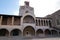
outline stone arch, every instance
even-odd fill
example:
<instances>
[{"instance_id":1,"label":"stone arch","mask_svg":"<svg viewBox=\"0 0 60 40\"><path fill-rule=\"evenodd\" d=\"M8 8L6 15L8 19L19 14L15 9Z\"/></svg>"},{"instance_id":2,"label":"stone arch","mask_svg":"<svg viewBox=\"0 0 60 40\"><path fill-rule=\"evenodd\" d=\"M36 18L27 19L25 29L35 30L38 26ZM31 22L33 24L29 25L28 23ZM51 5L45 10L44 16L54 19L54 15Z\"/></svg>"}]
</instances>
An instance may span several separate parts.
<instances>
[{"instance_id":1,"label":"stone arch","mask_svg":"<svg viewBox=\"0 0 60 40\"><path fill-rule=\"evenodd\" d=\"M0 30L0 36L9 36L9 31L7 29L3 28L1 29Z\"/></svg>"},{"instance_id":2,"label":"stone arch","mask_svg":"<svg viewBox=\"0 0 60 40\"><path fill-rule=\"evenodd\" d=\"M38 29L36 32L36 35L39 35L43 34L43 30L42 29Z\"/></svg>"},{"instance_id":3,"label":"stone arch","mask_svg":"<svg viewBox=\"0 0 60 40\"><path fill-rule=\"evenodd\" d=\"M45 35L51 35L51 31L49 29L45 29L44 33L45 31Z\"/></svg>"},{"instance_id":4,"label":"stone arch","mask_svg":"<svg viewBox=\"0 0 60 40\"><path fill-rule=\"evenodd\" d=\"M10 33L11 36L21 36L22 33L20 29L13 29Z\"/></svg>"},{"instance_id":5,"label":"stone arch","mask_svg":"<svg viewBox=\"0 0 60 40\"><path fill-rule=\"evenodd\" d=\"M23 36L34 36L35 34L35 30L32 26L28 26L24 28L23 32Z\"/></svg>"},{"instance_id":6,"label":"stone arch","mask_svg":"<svg viewBox=\"0 0 60 40\"><path fill-rule=\"evenodd\" d=\"M30 15L28 15L23 18L23 23L35 23L35 22L34 18Z\"/></svg>"},{"instance_id":7,"label":"stone arch","mask_svg":"<svg viewBox=\"0 0 60 40\"><path fill-rule=\"evenodd\" d=\"M55 30L51 30L52 35L58 35L58 32Z\"/></svg>"}]
</instances>

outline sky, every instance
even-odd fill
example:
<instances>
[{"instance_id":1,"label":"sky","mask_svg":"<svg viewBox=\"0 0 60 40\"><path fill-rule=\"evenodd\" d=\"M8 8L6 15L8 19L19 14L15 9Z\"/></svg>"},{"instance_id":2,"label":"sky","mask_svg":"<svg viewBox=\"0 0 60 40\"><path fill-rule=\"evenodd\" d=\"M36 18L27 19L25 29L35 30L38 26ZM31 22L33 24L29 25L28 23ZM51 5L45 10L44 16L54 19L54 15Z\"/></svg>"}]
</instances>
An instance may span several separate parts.
<instances>
[{"instance_id":1,"label":"sky","mask_svg":"<svg viewBox=\"0 0 60 40\"><path fill-rule=\"evenodd\" d=\"M17 15L19 11L19 0L0 0L0 14L4 14L13 15Z\"/></svg>"},{"instance_id":2,"label":"sky","mask_svg":"<svg viewBox=\"0 0 60 40\"><path fill-rule=\"evenodd\" d=\"M34 7L34 13L36 17L43 17L47 15L49 15L60 9L60 0L0 0L0 14L5 14L14 15L18 15L19 13L19 7L23 5L24 5L24 1L29 1L30 2L30 6L33 7Z\"/></svg>"}]
</instances>

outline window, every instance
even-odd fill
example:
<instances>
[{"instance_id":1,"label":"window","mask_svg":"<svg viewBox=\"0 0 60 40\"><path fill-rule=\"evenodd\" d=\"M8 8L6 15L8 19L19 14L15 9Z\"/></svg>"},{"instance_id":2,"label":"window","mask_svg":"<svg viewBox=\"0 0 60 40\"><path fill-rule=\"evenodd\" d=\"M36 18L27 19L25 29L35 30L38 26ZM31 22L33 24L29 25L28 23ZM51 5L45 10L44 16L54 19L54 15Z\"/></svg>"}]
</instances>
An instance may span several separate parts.
<instances>
[{"instance_id":1,"label":"window","mask_svg":"<svg viewBox=\"0 0 60 40\"><path fill-rule=\"evenodd\" d=\"M28 13L28 11L24 12L27 13Z\"/></svg>"}]
</instances>

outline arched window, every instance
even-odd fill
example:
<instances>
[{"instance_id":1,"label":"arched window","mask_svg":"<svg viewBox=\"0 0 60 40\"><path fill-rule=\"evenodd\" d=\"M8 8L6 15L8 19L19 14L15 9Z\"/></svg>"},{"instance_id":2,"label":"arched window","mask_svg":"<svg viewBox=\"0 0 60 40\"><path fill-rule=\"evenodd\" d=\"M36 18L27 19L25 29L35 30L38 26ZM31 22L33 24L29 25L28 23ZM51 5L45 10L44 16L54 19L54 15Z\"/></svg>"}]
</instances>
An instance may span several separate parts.
<instances>
[{"instance_id":1,"label":"arched window","mask_svg":"<svg viewBox=\"0 0 60 40\"><path fill-rule=\"evenodd\" d=\"M24 17L23 22L26 23L35 23L35 21L33 17L29 15L28 15Z\"/></svg>"},{"instance_id":2,"label":"arched window","mask_svg":"<svg viewBox=\"0 0 60 40\"><path fill-rule=\"evenodd\" d=\"M27 13L29 13L29 11L24 12Z\"/></svg>"}]
</instances>

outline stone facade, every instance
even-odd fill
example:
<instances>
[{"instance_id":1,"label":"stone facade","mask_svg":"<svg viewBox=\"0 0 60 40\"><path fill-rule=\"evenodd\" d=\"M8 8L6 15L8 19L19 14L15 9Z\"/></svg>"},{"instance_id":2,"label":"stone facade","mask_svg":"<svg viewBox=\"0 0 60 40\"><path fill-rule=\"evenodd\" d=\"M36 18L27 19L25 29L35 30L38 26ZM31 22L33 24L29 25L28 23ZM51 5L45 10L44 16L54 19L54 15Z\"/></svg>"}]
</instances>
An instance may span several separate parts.
<instances>
[{"instance_id":1,"label":"stone facade","mask_svg":"<svg viewBox=\"0 0 60 40\"><path fill-rule=\"evenodd\" d=\"M24 6L20 6L19 12L19 16L12 15L8 15L0 14L0 36L10 36L8 37L15 36L28 37L37 37L35 36L40 37L45 37L48 36L46 37L50 36L48 37L55 36L59 36L60 34L60 10L59 10L52 14L48 16L44 17L35 17L34 12L34 8L33 8L29 6L29 2L25 1L25 5Z\"/></svg>"}]
</instances>

